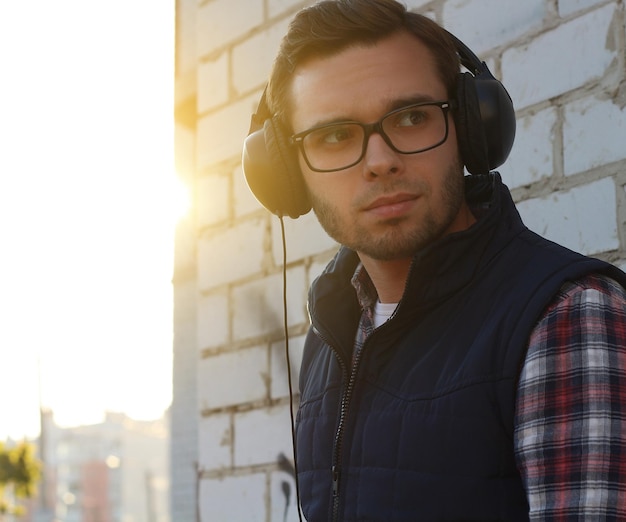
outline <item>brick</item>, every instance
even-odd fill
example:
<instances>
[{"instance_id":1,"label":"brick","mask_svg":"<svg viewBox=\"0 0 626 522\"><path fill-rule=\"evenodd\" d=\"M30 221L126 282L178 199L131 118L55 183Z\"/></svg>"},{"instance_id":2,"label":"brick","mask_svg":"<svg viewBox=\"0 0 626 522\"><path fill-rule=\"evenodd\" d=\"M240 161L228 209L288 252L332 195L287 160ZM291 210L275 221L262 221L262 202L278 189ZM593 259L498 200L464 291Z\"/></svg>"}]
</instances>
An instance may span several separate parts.
<instances>
[{"instance_id":1,"label":"brick","mask_svg":"<svg viewBox=\"0 0 626 522\"><path fill-rule=\"evenodd\" d=\"M243 340L269 334L283 327L283 283L282 274L275 274L260 280L233 288L233 331L235 340ZM287 270L287 295L288 325L294 325L301 324L307 321L306 308L306 284L304 267L298 266Z\"/></svg>"},{"instance_id":2,"label":"brick","mask_svg":"<svg viewBox=\"0 0 626 522\"><path fill-rule=\"evenodd\" d=\"M232 53L233 71L233 86L238 93L244 93L267 83L274 59L278 50L281 39L287 31L288 20L285 20L265 31L246 40L234 48Z\"/></svg>"},{"instance_id":3,"label":"brick","mask_svg":"<svg viewBox=\"0 0 626 522\"><path fill-rule=\"evenodd\" d=\"M224 104L228 101L229 91L229 65L227 53L223 53L213 60L198 64L197 69L197 109L200 114Z\"/></svg>"},{"instance_id":4,"label":"brick","mask_svg":"<svg viewBox=\"0 0 626 522\"><path fill-rule=\"evenodd\" d=\"M313 262L309 267L308 274L308 281L310 285L325 269L332 258L332 253L328 258Z\"/></svg>"},{"instance_id":5,"label":"brick","mask_svg":"<svg viewBox=\"0 0 626 522\"><path fill-rule=\"evenodd\" d=\"M564 139L564 166L565 174L569 175L584 171L626 158L626 108L621 107L610 100L601 100L595 97L588 97L565 106Z\"/></svg>"},{"instance_id":6,"label":"brick","mask_svg":"<svg viewBox=\"0 0 626 522\"><path fill-rule=\"evenodd\" d=\"M203 56L228 43L241 37L263 23L263 2L246 0L212 0L199 8L197 14L197 48L198 56Z\"/></svg>"},{"instance_id":7,"label":"brick","mask_svg":"<svg viewBox=\"0 0 626 522\"><path fill-rule=\"evenodd\" d=\"M230 206L230 187L229 178L226 176L214 174L197 177L196 187L197 195L196 202L198 224L200 228L217 224L228 219Z\"/></svg>"},{"instance_id":8,"label":"brick","mask_svg":"<svg viewBox=\"0 0 626 522\"><path fill-rule=\"evenodd\" d=\"M230 415L224 414L220 414L201 419L199 425L199 449L198 456L200 469L204 471L221 469L231 467L231 456L232 452Z\"/></svg>"},{"instance_id":9,"label":"brick","mask_svg":"<svg viewBox=\"0 0 626 522\"><path fill-rule=\"evenodd\" d=\"M254 95L229 105L224 108L206 115L198 120L196 150L197 169L202 170L223 161L241 158L243 143L249 130L250 116L255 112L258 102L258 95Z\"/></svg>"},{"instance_id":10,"label":"brick","mask_svg":"<svg viewBox=\"0 0 626 522\"><path fill-rule=\"evenodd\" d=\"M247 466L277 462L280 454L288 455L292 454L291 429L291 423L288 405L278 407L235 414L235 449L234 456L235 466Z\"/></svg>"},{"instance_id":11,"label":"brick","mask_svg":"<svg viewBox=\"0 0 626 522\"><path fill-rule=\"evenodd\" d=\"M566 191L554 193L548 197L524 201L516 205L526 225L537 233L571 249L589 255L613 250L619 248L616 213L616 190L612 178L606 178Z\"/></svg>"},{"instance_id":12,"label":"brick","mask_svg":"<svg viewBox=\"0 0 626 522\"><path fill-rule=\"evenodd\" d=\"M268 358L266 347L255 347L210 356L200 361L199 367L200 375L198 383L200 409L213 409L227 407L263 399L267 396ZM233 380L236 375L236 384Z\"/></svg>"},{"instance_id":13,"label":"brick","mask_svg":"<svg viewBox=\"0 0 626 522\"><path fill-rule=\"evenodd\" d=\"M302 0L269 0L268 5L269 13L270 17L277 16L297 6L301 6L303 4ZM315 3L312 1L308 1L310 2L305 2L305 5Z\"/></svg>"},{"instance_id":14,"label":"brick","mask_svg":"<svg viewBox=\"0 0 626 522\"><path fill-rule=\"evenodd\" d=\"M307 214L296 219L284 218L286 244L287 262L290 263L318 253L338 246L338 244L325 233L318 221L314 213L312 211ZM272 219L272 250L273 256L277 263L282 263L282 245L280 223L278 219ZM306 237L306 241L301 240Z\"/></svg>"},{"instance_id":15,"label":"brick","mask_svg":"<svg viewBox=\"0 0 626 522\"><path fill-rule=\"evenodd\" d=\"M234 199L234 209L236 217L240 217L250 213L255 212L263 208L251 191L244 176L243 169L240 164L233 173Z\"/></svg>"},{"instance_id":16,"label":"brick","mask_svg":"<svg viewBox=\"0 0 626 522\"><path fill-rule=\"evenodd\" d=\"M271 344L270 376L271 378L270 391L270 395L272 399L280 398L289 396L289 391L287 371L287 364L285 350L285 340ZM295 394L299 393L298 383L299 375L303 352L305 336L299 336L289 338L289 349L292 389Z\"/></svg>"},{"instance_id":17,"label":"brick","mask_svg":"<svg viewBox=\"0 0 626 522\"><path fill-rule=\"evenodd\" d=\"M416 11L418 10L427 4L431 3L431 0L407 0L403 2L407 7L410 10Z\"/></svg>"},{"instance_id":18,"label":"brick","mask_svg":"<svg viewBox=\"0 0 626 522\"><path fill-rule=\"evenodd\" d=\"M558 0L558 10L559 16L564 17L576 12L580 10L586 9L599 4L604 3L604 0Z\"/></svg>"},{"instance_id":19,"label":"brick","mask_svg":"<svg viewBox=\"0 0 626 522\"><path fill-rule=\"evenodd\" d=\"M606 43L615 11L614 5L608 5L569 22L539 36L527 45L509 50L504 53L502 61L503 81L510 93L517 109L543 101L580 87L603 76L618 57L616 50L607 47Z\"/></svg>"},{"instance_id":20,"label":"brick","mask_svg":"<svg viewBox=\"0 0 626 522\"><path fill-rule=\"evenodd\" d=\"M470 2L466 0L450 0L443 5L443 25L458 37L478 55L493 48L514 40L527 32L541 27L546 13L546 2L542 0L529 0L514 2L502 2L502 0L482 0L478 2Z\"/></svg>"},{"instance_id":21,"label":"brick","mask_svg":"<svg viewBox=\"0 0 626 522\"><path fill-rule=\"evenodd\" d=\"M271 514L269 519L273 521L294 522L299 522L297 507L296 492L295 482L292 474L282 470L271 473L270 496L270 500L271 504L270 508ZM289 462L294 460L288 456Z\"/></svg>"},{"instance_id":22,"label":"brick","mask_svg":"<svg viewBox=\"0 0 626 522\"><path fill-rule=\"evenodd\" d=\"M557 118L556 111L553 107L535 114L518 120L517 125L517 131L514 146L507 161L500 169L506 184L511 188L525 186L551 176L553 172L554 162L554 151L555 129Z\"/></svg>"},{"instance_id":23,"label":"brick","mask_svg":"<svg viewBox=\"0 0 626 522\"><path fill-rule=\"evenodd\" d=\"M229 338L229 310L228 297L225 292L204 296L200 296L198 300L197 343L200 350L222 346L228 342Z\"/></svg>"},{"instance_id":24,"label":"brick","mask_svg":"<svg viewBox=\"0 0 626 522\"><path fill-rule=\"evenodd\" d=\"M260 272L262 268L264 239L265 233L265 219L257 218L239 224L237 228L230 228L199 239L198 245L198 254L199 286L201 291L232 282Z\"/></svg>"},{"instance_id":25,"label":"brick","mask_svg":"<svg viewBox=\"0 0 626 522\"><path fill-rule=\"evenodd\" d=\"M222 479L202 479L200 483L199 499L200 509L200 521L233 521L266 522L266 506L265 502L266 488L266 479L265 474L256 473L251 475L236 477L229 477Z\"/></svg>"}]
</instances>

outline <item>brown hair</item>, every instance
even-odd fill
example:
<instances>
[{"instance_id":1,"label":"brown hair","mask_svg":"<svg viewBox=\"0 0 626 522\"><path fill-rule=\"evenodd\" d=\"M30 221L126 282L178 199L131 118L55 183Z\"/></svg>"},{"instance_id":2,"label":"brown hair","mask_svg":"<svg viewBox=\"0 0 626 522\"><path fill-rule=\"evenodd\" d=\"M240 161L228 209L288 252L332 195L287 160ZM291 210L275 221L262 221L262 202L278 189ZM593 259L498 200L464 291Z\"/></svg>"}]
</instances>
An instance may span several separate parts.
<instances>
[{"instance_id":1,"label":"brown hair","mask_svg":"<svg viewBox=\"0 0 626 522\"><path fill-rule=\"evenodd\" d=\"M434 58L437 69L449 95L454 93L456 81L460 68L460 62L455 45L448 33L432 20L422 15L408 11L405 6L394 0L323 0L297 13L283 39L273 67L266 93L268 108L288 128L290 79L298 66L310 59L332 56L351 46L358 45L372 45L397 32L405 31L413 35L429 48Z\"/></svg>"}]
</instances>

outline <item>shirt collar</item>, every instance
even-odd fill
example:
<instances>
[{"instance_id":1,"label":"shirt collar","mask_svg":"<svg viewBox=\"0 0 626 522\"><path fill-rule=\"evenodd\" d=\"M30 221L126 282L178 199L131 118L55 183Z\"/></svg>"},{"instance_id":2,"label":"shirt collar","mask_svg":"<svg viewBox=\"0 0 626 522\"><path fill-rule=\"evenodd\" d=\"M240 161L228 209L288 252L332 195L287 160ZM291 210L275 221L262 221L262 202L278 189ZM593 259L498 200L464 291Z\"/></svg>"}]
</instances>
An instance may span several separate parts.
<instances>
[{"instance_id":1,"label":"shirt collar","mask_svg":"<svg viewBox=\"0 0 626 522\"><path fill-rule=\"evenodd\" d=\"M378 299L378 295L375 287L369 275L361 262L359 262L351 279L351 283L355 290L360 305L363 310L372 309Z\"/></svg>"}]
</instances>

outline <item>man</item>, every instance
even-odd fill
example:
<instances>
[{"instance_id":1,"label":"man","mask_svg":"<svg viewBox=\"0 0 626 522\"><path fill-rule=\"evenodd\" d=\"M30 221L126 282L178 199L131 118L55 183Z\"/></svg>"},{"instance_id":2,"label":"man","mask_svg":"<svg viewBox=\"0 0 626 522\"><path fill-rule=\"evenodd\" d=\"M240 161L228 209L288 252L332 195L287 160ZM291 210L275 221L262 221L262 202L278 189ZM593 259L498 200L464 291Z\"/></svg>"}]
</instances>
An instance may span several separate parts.
<instances>
[{"instance_id":1,"label":"man","mask_svg":"<svg viewBox=\"0 0 626 522\"><path fill-rule=\"evenodd\" d=\"M263 137L270 156L288 165L283 173L268 168L271 176L285 176L289 181L265 190L285 203L263 202L274 212L296 200L302 214L310 203L325 231L343 246L310 290L309 307L312 325L307 337L300 377L301 400L297 420L297 467L302 509L308 521L521 520L626 519L626 336L626 276L610 265L575 254L528 231L520 220L509 193L497 173L482 172L463 178L469 157L460 137L465 102L458 97L462 82L455 39L429 19L410 12L393 0L343 0L322 2L297 14L281 47L266 93ZM249 161L243 167L255 194L265 191ZM478 122L475 128L477 155L484 155ZM245 157L258 154L246 148Z\"/></svg>"}]
</instances>

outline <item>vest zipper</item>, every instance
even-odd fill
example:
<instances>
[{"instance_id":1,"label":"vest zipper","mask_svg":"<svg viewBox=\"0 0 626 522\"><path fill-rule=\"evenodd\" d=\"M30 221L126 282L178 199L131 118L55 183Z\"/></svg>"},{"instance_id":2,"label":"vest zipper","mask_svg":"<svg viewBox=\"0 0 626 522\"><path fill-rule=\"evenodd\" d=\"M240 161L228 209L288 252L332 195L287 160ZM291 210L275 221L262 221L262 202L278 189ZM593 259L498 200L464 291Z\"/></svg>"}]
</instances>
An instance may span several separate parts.
<instances>
[{"instance_id":1,"label":"vest zipper","mask_svg":"<svg viewBox=\"0 0 626 522\"><path fill-rule=\"evenodd\" d=\"M364 347L364 345L356 355L353 362L349 375L345 363L339 358L340 364L342 368L344 376L349 376L348 382L341 398L340 415L335 437L332 471L332 486L333 490L332 507L332 515L331 522L339 522L339 509L340 499L339 490L341 475L341 464L343 448L343 443L345 431L345 424L356 380L356 376ZM327 341L324 342L331 346Z\"/></svg>"},{"instance_id":2,"label":"vest zipper","mask_svg":"<svg viewBox=\"0 0 626 522\"><path fill-rule=\"evenodd\" d=\"M356 380L356 376L361 359L366 346L374 333L367 338L361 348L357 353L352 363L350 373L347 367L339 352L317 328L313 327L315 334L335 353L341 368L344 379L348 383L341 397L340 414L337 429L335 435L334 449L331 469L332 483L332 509L331 522L339 522L340 487L341 471L341 463L345 425L346 419ZM390 318L391 319L396 315L399 305ZM385 325L381 325L376 331L387 326L388 320Z\"/></svg>"}]
</instances>

